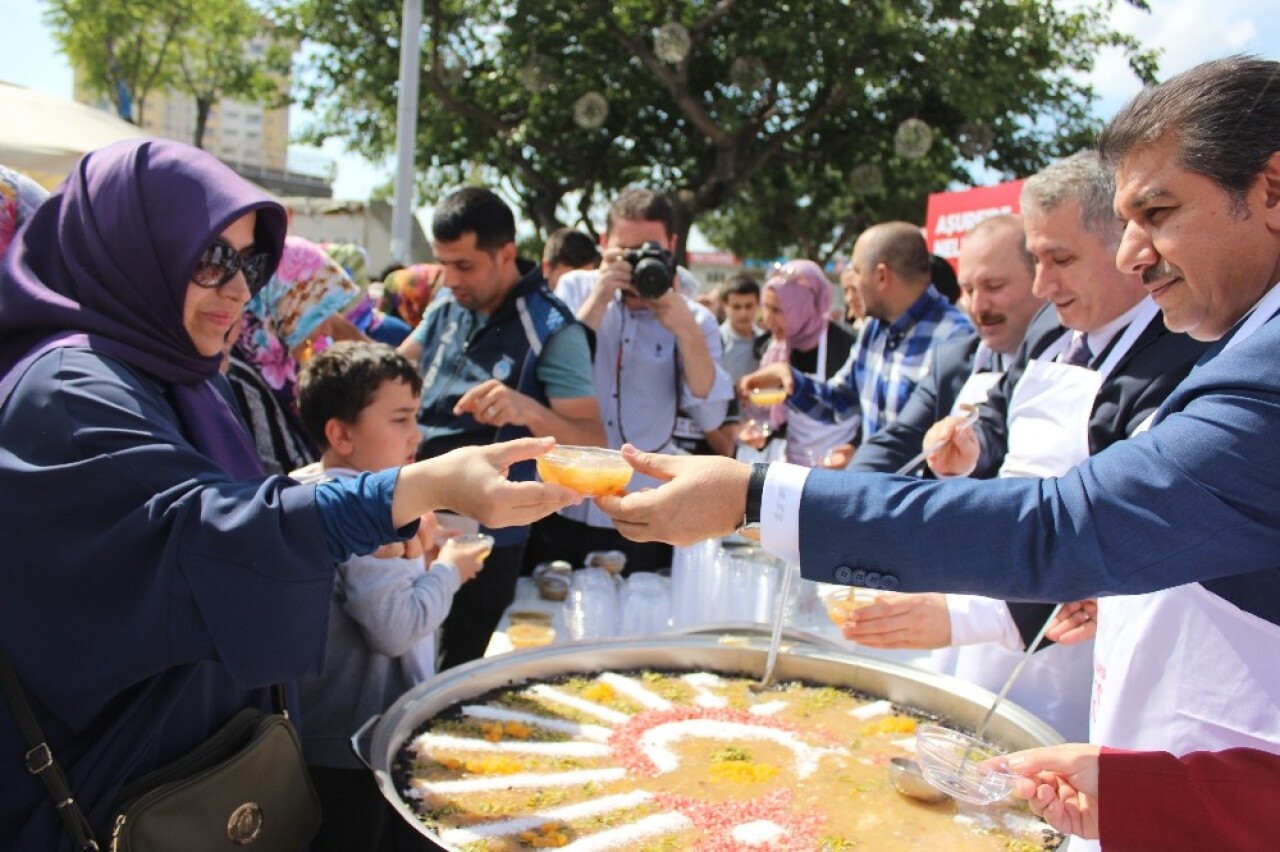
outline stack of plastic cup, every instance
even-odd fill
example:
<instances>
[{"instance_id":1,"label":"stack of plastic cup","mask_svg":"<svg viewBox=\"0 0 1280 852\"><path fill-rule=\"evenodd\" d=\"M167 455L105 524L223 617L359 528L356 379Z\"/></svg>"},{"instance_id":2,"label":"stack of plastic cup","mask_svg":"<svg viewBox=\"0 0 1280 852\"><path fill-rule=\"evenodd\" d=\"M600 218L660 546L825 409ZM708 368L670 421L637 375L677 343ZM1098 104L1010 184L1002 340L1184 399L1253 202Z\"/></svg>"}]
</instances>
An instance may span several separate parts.
<instances>
[{"instance_id":1,"label":"stack of plastic cup","mask_svg":"<svg viewBox=\"0 0 1280 852\"><path fill-rule=\"evenodd\" d=\"M574 571L565 603L565 621L570 637L574 640L601 638L617 635L621 611L618 589L618 582L612 574L602 568L592 567Z\"/></svg>"}]
</instances>

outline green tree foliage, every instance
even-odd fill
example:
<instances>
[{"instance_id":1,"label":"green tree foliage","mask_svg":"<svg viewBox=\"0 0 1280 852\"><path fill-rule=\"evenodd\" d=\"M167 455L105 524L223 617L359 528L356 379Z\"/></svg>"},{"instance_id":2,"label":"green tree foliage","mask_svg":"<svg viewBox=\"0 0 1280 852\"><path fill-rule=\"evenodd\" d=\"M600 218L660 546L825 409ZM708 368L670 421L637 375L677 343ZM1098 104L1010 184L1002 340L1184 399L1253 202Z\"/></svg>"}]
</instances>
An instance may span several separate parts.
<instances>
[{"instance_id":1,"label":"green tree foliage","mask_svg":"<svg viewBox=\"0 0 1280 852\"><path fill-rule=\"evenodd\" d=\"M84 82L91 90L108 97L122 118L141 124L147 95L172 83L178 36L187 15L185 4L174 0L49 0L45 16L61 49L82 73Z\"/></svg>"},{"instance_id":2,"label":"green tree foliage","mask_svg":"<svg viewBox=\"0 0 1280 852\"><path fill-rule=\"evenodd\" d=\"M280 43L265 44L254 39L263 34L265 20L244 0L186 0L190 12L179 35L179 46L175 60L174 89L193 98L196 106L196 123L192 144L202 148L208 119L213 106L224 99L266 103L271 106L283 106L288 98L282 91L282 75L289 71L292 49Z\"/></svg>"},{"instance_id":3,"label":"green tree foliage","mask_svg":"<svg viewBox=\"0 0 1280 852\"><path fill-rule=\"evenodd\" d=\"M1096 128L1089 112L1094 94L1082 80L1101 48L1120 47L1139 76L1151 77L1155 60L1105 24L1113 0L1093 0L1068 9L1038 0L790 0L776 4L737 0L425 0L418 151L422 189L429 198L463 182L483 181L519 196L526 215L545 233L568 219L590 228L589 212L623 186L640 182L674 193L687 226L696 219L725 247L750 256L795 252L819 258L841 250L867 223L894 215L920 220L926 193L989 171L1023 175L1088 142ZM378 159L393 151L400 0L275 0L277 20L313 44L299 73L301 101L321 117L307 132L313 142L335 135L362 154ZM894 139L907 119L920 119L933 131L925 152Z\"/></svg>"},{"instance_id":4,"label":"green tree foliage","mask_svg":"<svg viewBox=\"0 0 1280 852\"><path fill-rule=\"evenodd\" d=\"M201 148L209 111L222 99L275 100L283 105L279 74L289 72L290 50L278 43L253 56L248 50L251 39L263 33L267 21L245 0L48 0L46 18L58 43L91 89L109 97L121 117L142 124L147 96L163 90L190 95L196 101L197 125L192 143Z\"/></svg>"}]
</instances>

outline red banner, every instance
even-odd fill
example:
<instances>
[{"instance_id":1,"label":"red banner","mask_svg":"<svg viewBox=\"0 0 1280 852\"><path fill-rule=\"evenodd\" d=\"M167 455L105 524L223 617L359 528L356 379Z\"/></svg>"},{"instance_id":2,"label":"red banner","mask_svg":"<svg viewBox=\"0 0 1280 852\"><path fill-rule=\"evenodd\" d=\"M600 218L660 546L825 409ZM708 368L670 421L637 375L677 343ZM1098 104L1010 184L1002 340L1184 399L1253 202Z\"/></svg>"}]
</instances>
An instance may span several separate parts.
<instances>
[{"instance_id":1,"label":"red banner","mask_svg":"<svg viewBox=\"0 0 1280 852\"><path fill-rule=\"evenodd\" d=\"M931 252L948 260L955 269L962 237L977 224L988 217L1004 214L1015 214L1020 211L1019 198L1023 179L1006 183L956 192L932 193L928 199L925 236Z\"/></svg>"}]
</instances>

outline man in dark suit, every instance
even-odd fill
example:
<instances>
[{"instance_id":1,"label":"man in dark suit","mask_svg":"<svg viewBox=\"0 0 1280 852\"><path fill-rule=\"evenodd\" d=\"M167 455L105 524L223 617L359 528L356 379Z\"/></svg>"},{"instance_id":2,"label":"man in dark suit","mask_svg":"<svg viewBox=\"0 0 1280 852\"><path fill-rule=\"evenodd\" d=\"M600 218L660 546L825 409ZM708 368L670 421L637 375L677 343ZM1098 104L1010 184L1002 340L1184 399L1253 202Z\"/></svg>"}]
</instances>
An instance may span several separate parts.
<instances>
[{"instance_id":1,"label":"man in dark suit","mask_svg":"<svg viewBox=\"0 0 1280 852\"><path fill-rule=\"evenodd\" d=\"M1082 460L1129 436L1151 415L1207 348L1204 343L1168 331L1136 275L1119 272L1114 262L1123 227L1111 208L1115 180L1094 152L1081 152L1046 168L1026 182L1021 196L1027 243L1035 260L1034 293L1052 301L1035 318L1011 366L979 408L980 421L930 457L942 475L1058 477ZM861 609L844 626L845 637L872 647L936 649L934 667L996 691L1051 615L1053 605L1004 601L992 598L928 593L893 596ZM1010 696L1070 738L1087 738L1093 644L1059 648L1045 641L1028 664ZM926 446L953 432L959 417L939 421L922 439ZM1079 355L1080 364L1065 365L1071 340L1091 341L1096 351Z\"/></svg>"},{"instance_id":2,"label":"man in dark suit","mask_svg":"<svg viewBox=\"0 0 1280 852\"><path fill-rule=\"evenodd\" d=\"M1091 740L1105 746L1173 753L1246 747L1280 753L1280 483L1280 191L1280 62L1234 56L1203 64L1145 91L1115 117L1100 138L1100 152L1116 169L1115 209L1126 223L1116 262L1122 271L1138 274L1172 330L1215 344L1159 408L1149 431L1110 446L1058 478L933 481L778 466L748 467L727 460L673 459L626 452L634 466L669 480L652 491L598 500L625 535L684 544L759 520L762 543L779 556L798 561L808 579L885 589L976 593L1024 600L1067 601L1103 594L1098 615L1099 652L1106 638L1114 652L1096 666Z\"/></svg>"},{"instance_id":3,"label":"man in dark suit","mask_svg":"<svg viewBox=\"0 0 1280 852\"><path fill-rule=\"evenodd\" d=\"M983 220L966 235L958 259L961 302L979 333L964 340L948 341L937 345L929 373L914 391L897 420L868 439L857 451L847 450L853 457L848 470L895 472L921 452L927 430L952 412L958 402L975 404L984 399L1016 352L1034 315L1044 304L1044 299L1033 293L1035 263L1025 247L1025 235L1020 216L1002 215ZM827 465L838 468L842 463Z\"/></svg>"}]
</instances>

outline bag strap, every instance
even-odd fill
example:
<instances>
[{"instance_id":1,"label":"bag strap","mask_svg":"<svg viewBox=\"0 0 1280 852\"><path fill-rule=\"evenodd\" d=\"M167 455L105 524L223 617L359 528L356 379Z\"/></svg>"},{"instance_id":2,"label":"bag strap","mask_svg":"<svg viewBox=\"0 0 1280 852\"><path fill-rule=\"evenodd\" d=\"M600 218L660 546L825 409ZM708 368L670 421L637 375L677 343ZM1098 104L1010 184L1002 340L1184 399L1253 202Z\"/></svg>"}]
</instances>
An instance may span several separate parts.
<instances>
[{"instance_id":1,"label":"bag strap","mask_svg":"<svg viewBox=\"0 0 1280 852\"><path fill-rule=\"evenodd\" d=\"M79 850L83 852L99 852L100 847L93 833L93 829L71 792L64 773L56 761L32 710L16 673L6 653L0 647L0 679L28 749L25 758L27 771L40 778L54 803L61 820ZM273 684L273 698L278 712L287 719L288 715L283 684Z\"/></svg>"},{"instance_id":2,"label":"bag strap","mask_svg":"<svg viewBox=\"0 0 1280 852\"><path fill-rule=\"evenodd\" d=\"M100 848L87 819L72 794L61 767L55 760L28 702L24 691L6 653L0 648L0 678L28 749L25 759L27 771L41 779L54 803L60 818L79 850L86 852L97 852Z\"/></svg>"}]
</instances>

